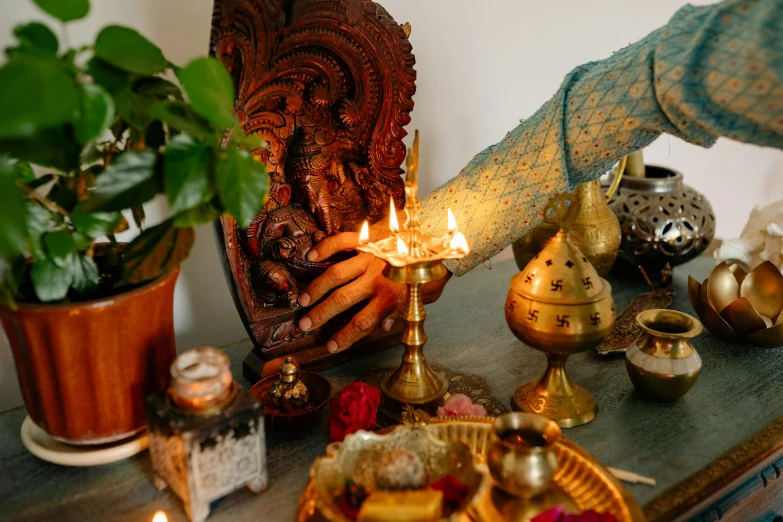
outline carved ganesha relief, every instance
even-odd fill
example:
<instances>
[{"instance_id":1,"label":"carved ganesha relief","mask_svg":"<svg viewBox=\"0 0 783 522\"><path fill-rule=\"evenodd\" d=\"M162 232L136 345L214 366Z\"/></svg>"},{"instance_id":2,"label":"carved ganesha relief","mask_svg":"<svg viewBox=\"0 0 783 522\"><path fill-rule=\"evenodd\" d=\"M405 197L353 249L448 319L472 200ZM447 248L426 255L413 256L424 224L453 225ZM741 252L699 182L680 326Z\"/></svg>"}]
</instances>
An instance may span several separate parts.
<instances>
[{"instance_id":1,"label":"carved ganesha relief","mask_svg":"<svg viewBox=\"0 0 783 522\"><path fill-rule=\"evenodd\" d=\"M405 29L394 21L383 8L370 0L215 0L211 46L213 54L226 65L234 80L237 96L235 112L245 131L265 139L269 148L252 152L257 159L265 163L270 175L270 198L246 231L238 227L233 219L223 217L219 233L225 245L224 262L239 310L258 345L266 346L299 338L290 313L282 320L271 320L273 310L296 310L298 296L308 283L339 258L321 262L307 261L307 252L324 237L346 230L356 231L363 220L377 221L386 213L390 196L400 208L404 202L401 162L405 156L404 136L415 89L414 59Z\"/></svg>"}]
</instances>

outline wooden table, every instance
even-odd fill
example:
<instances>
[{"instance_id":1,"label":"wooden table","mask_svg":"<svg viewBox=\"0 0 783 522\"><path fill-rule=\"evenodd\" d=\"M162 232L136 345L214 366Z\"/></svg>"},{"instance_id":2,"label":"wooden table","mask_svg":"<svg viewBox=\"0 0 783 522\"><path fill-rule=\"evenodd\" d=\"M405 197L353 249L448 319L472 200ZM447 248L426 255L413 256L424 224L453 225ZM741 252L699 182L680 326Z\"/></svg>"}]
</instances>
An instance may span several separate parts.
<instances>
[{"instance_id":1,"label":"wooden table","mask_svg":"<svg viewBox=\"0 0 783 522\"><path fill-rule=\"evenodd\" d=\"M700 380L684 399L674 404L653 403L636 394L627 376L623 356L602 357L591 351L570 358L569 375L595 392L600 408L597 418L589 424L565 431L565 435L589 451L604 464L656 478L659 486L628 485L629 489L643 507L649 520L778 520L783 513L783 417L783 351L728 345L705 333L694 342L705 363ZM150 481L150 458L147 452L122 462L91 468L69 468L48 464L30 455L22 445L18 434L27 411L21 408L0 415L0 520L55 520L59 521L116 520L150 521L156 509L166 511L171 520L185 520L179 502L170 492L157 492ZM453 370L482 375L490 382L493 395L507 405L516 385L539 376L546 365L543 355L522 345L507 329L502 311L510 277L517 271L512 261L496 264L491 271L481 266L464 277L453 279L439 302L427 307L428 358ZM212 505L212 521L292 521L298 499L305 485L311 463L327 446L328 409L320 426L297 439L269 438L270 490L257 496L244 489ZM397 366L402 350L392 348L325 372L336 390L376 368ZM713 265L710 258L700 258L675 270L675 308L692 313L687 297L686 282L689 272L703 279ZM639 281L612 280L619 311L644 287ZM234 376L244 386L250 385L241 376L241 361L251 347L247 340L224 347L232 359Z\"/></svg>"}]
</instances>

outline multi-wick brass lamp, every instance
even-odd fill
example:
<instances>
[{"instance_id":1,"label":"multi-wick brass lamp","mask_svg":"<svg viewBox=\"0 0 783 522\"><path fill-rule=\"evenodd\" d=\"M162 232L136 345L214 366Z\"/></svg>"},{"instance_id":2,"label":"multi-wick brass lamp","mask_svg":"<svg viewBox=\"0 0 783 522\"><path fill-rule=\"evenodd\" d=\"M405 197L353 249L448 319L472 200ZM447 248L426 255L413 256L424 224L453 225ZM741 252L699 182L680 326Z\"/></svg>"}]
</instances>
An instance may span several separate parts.
<instances>
[{"instance_id":1,"label":"multi-wick brass lamp","mask_svg":"<svg viewBox=\"0 0 783 522\"><path fill-rule=\"evenodd\" d=\"M421 233L420 214L420 202L417 196L418 144L418 131L416 131L413 148L409 150L406 160L407 168L405 184L406 199L405 210L407 218L403 226L399 226L393 201L390 205L389 225L390 235L377 242L369 242L369 224L365 222L360 233L358 250L369 253L387 262L383 275L390 280L405 283L407 287L407 297L402 316L405 326L402 337L405 352L399 369L384 378L381 385L383 399L380 410L389 417L399 420L404 406L409 405L433 413L447 391L448 384L444 376L435 372L429 367L423 354L423 348L427 339L423 326L426 316L422 300L421 285L444 277L447 273L442 261L463 258L469 251L465 237L458 229L452 211L448 209L448 224L446 233L437 237L430 237Z\"/></svg>"}]
</instances>

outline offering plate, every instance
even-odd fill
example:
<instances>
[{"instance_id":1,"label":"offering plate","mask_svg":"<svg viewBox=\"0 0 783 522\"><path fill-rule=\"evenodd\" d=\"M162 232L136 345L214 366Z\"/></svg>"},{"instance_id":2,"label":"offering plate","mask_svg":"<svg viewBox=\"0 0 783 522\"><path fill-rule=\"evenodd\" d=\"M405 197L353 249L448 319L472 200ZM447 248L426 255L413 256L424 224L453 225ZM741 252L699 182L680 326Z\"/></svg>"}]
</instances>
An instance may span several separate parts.
<instances>
[{"instance_id":1,"label":"offering plate","mask_svg":"<svg viewBox=\"0 0 783 522\"><path fill-rule=\"evenodd\" d=\"M575 512L594 510L600 513L611 512L619 522L644 522L644 517L641 508L626 489L613 477L607 469L576 444L562 438L554 447L559 464L551 490L529 501L523 501L505 494L494 486L478 492L469 506L455 514L454 520L462 522L497 522L511 520L524 521L555 505L564 505L568 511ZM433 438L449 443L463 443L474 457L477 469L486 470L486 452L495 439L492 417L453 417L449 418L431 418L424 428ZM317 507L319 496L312 474L300 500L295 521L300 522L313 522L333 519L324 517ZM390 428L385 433L394 431Z\"/></svg>"}]
</instances>

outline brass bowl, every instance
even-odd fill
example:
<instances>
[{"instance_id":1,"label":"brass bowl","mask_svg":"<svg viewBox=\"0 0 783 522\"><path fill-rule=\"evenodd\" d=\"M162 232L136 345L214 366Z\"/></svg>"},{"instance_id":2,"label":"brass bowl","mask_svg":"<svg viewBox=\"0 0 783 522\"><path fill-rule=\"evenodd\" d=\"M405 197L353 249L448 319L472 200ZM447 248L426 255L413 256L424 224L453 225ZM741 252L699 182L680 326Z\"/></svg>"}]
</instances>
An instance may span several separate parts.
<instances>
[{"instance_id":1,"label":"brass bowl","mask_svg":"<svg viewBox=\"0 0 783 522\"><path fill-rule=\"evenodd\" d=\"M331 444L325 457L317 458L311 469L310 474L315 493L315 510L330 522L351 522L338 507L337 499L344 488L346 479L364 487L369 492L376 490L375 479L378 464L383 455L391 450L403 448L419 456L424 464L430 483L451 474L468 487L468 493L459 508L444 519L451 521L464 520L463 514L476 500L486 496L492 484L486 465L476 461L468 446L460 442L450 442L436 439L426 428L406 425L398 427L384 435L363 431L347 436L343 442Z\"/></svg>"},{"instance_id":2,"label":"brass bowl","mask_svg":"<svg viewBox=\"0 0 783 522\"><path fill-rule=\"evenodd\" d=\"M494 429L497 439L489 448L487 454L487 461L490 473L497 486L510 495L525 498L530 498L540 495L549 489L558 465L554 445L560 440L562 432L558 424L542 416L524 413L507 413L495 418ZM521 438L515 441L514 435L525 432L537 436L540 440L532 441Z\"/></svg>"},{"instance_id":3,"label":"brass bowl","mask_svg":"<svg viewBox=\"0 0 783 522\"><path fill-rule=\"evenodd\" d=\"M729 265L725 262L718 264L707 279L702 284L689 275L688 288L691 304L704 325L714 335L722 339L733 342L746 342L755 346L769 348L783 346L783 276L773 263L766 261L749 272L736 264Z\"/></svg>"}]
</instances>

